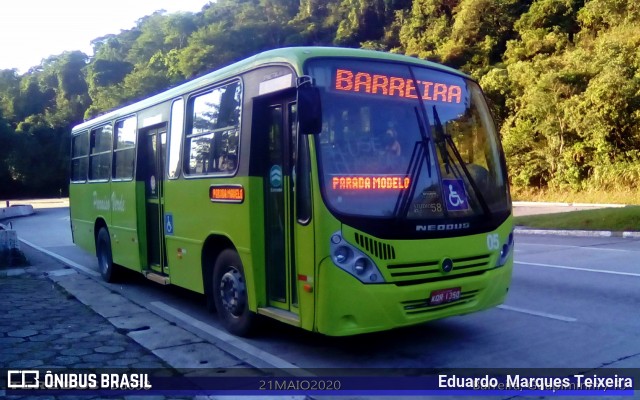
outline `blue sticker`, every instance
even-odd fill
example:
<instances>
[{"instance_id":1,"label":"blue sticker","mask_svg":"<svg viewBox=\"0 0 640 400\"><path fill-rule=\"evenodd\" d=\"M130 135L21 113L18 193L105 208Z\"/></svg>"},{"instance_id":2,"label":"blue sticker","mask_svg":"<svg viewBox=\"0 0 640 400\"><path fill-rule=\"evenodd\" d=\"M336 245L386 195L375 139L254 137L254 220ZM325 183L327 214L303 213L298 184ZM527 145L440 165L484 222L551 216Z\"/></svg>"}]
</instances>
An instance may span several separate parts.
<instances>
[{"instance_id":1,"label":"blue sticker","mask_svg":"<svg viewBox=\"0 0 640 400\"><path fill-rule=\"evenodd\" d=\"M447 210L452 211L461 211L468 210L468 200L463 181L459 179L443 179L442 183L444 187L444 191Z\"/></svg>"},{"instance_id":2,"label":"blue sticker","mask_svg":"<svg viewBox=\"0 0 640 400\"><path fill-rule=\"evenodd\" d=\"M272 188L281 188L282 184L282 169L280 165L273 165L270 170L270 184Z\"/></svg>"},{"instance_id":3,"label":"blue sticker","mask_svg":"<svg viewBox=\"0 0 640 400\"><path fill-rule=\"evenodd\" d=\"M165 234L168 235L173 235L174 233L174 228L173 217L171 213L165 213Z\"/></svg>"}]
</instances>

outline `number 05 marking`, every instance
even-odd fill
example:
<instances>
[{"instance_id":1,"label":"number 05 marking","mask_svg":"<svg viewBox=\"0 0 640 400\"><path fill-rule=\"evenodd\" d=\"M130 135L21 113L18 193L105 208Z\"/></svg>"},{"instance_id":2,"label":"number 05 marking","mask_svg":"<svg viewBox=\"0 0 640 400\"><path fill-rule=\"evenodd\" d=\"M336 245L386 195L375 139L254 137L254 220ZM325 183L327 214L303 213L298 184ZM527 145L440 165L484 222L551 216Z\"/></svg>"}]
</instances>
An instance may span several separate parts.
<instances>
[{"instance_id":1,"label":"number 05 marking","mask_svg":"<svg viewBox=\"0 0 640 400\"><path fill-rule=\"evenodd\" d=\"M495 250L499 249L500 245L499 236L498 234L488 234L487 237L487 246L489 250Z\"/></svg>"}]
</instances>

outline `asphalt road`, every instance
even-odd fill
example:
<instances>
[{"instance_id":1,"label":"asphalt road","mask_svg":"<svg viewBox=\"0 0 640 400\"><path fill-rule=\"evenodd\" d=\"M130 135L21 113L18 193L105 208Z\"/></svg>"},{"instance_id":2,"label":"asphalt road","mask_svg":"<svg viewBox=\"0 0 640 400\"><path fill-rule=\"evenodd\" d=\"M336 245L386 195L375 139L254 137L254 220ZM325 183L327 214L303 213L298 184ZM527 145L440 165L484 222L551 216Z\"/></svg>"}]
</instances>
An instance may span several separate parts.
<instances>
[{"instance_id":1,"label":"asphalt road","mask_svg":"<svg viewBox=\"0 0 640 400\"><path fill-rule=\"evenodd\" d=\"M259 336L251 339L232 339L236 343L247 344L265 353L267 363L270 355L291 365L304 368L345 367L405 368L571 368L594 372L601 368L636 368L640 367L640 249L640 239L557 237L525 235L516 235L514 276L506 303L498 308L470 315L455 317L409 328L348 338L332 338L298 330L276 322L268 322ZM133 275L130 281L110 287L136 303L145 305L154 312L179 318L178 323L222 330L215 316L206 312L202 298L174 288L163 287ZM69 230L68 208L47 208L38 210L35 215L14 220L13 224L20 238L73 261L91 270L97 271L95 258L72 245Z\"/></svg>"}]
</instances>

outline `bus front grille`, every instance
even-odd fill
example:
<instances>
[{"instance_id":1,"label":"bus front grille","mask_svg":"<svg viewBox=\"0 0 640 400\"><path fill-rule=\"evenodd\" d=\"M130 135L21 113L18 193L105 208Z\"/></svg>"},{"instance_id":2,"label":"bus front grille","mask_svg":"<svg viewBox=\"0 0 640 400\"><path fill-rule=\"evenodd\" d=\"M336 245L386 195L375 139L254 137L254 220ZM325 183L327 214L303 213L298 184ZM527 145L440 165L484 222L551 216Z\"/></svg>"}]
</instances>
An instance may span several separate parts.
<instances>
[{"instance_id":1,"label":"bus front grille","mask_svg":"<svg viewBox=\"0 0 640 400\"><path fill-rule=\"evenodd\" d=\"M479 290L472 290L470 291L462 292L460 298L453 302L435 305L431 305L428 297L420 299L412 300L401 302L402 305L406 314L410 315L415 314L426 313L438 311L449 308L458 306L473 301L479 292Z\"/></svg>"},{"instance_id":2,"label":"bus front grille","mask_svg":"<svg viewBox=\"0 0 640 400\"><path fill-rule=\"evenodd\" d=\"M377 258L383 260L391 260L396 258L394 246L381 242L367 236L355 232L355 240L358 245L363 249Z\"/></svg>"},{"instance_id":3,"label":"bus front grille","mask_svg":"<svg viewBox=\"0 0 640 400\"><path fill-rule=\"evenodd\" d=\"M418 263L404 264L391 264L387 265L387 269L391 277L391 281L398 286L402 286L415 285L424 283L445 281L460 278L480 275L493 268L489 264L490 258L490 254L484 254L482 255L452 259L453 263L453 269L449 272L443 272L441 268L442 260L432 260Z\"/></svg>"}]
</instances>

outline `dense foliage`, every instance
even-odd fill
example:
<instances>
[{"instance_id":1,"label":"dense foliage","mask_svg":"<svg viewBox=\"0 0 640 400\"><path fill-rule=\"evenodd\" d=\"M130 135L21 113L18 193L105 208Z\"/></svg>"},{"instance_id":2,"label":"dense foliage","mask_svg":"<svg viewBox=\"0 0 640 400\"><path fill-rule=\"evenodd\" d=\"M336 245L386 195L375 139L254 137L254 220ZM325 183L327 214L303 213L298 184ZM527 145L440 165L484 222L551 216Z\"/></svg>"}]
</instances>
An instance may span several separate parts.
<instances>
[{"instance_id":1,"label":"dense foliage","mask_svg":"<svg viewBox=\"0 0 640 400\"><path fill-rule=\"evenodd\" d=\"M0 198L66 194L67 188L69 134L71 127L84 119L157 92L260 51L278 47L301 45L333 45L368 48L403 53L440 62L462 70L478 79L489 97L503 141L514 188L541 187L581 189L596 187L601 189L638 188L640 177L640 4L634 0L219 0L203 7L202 12L169 14L158 12L139 20L134 28L93 40L94 57L75 51L49 57L22 75L13 70L0 70Z\"/></svg>"}]
</instances>

